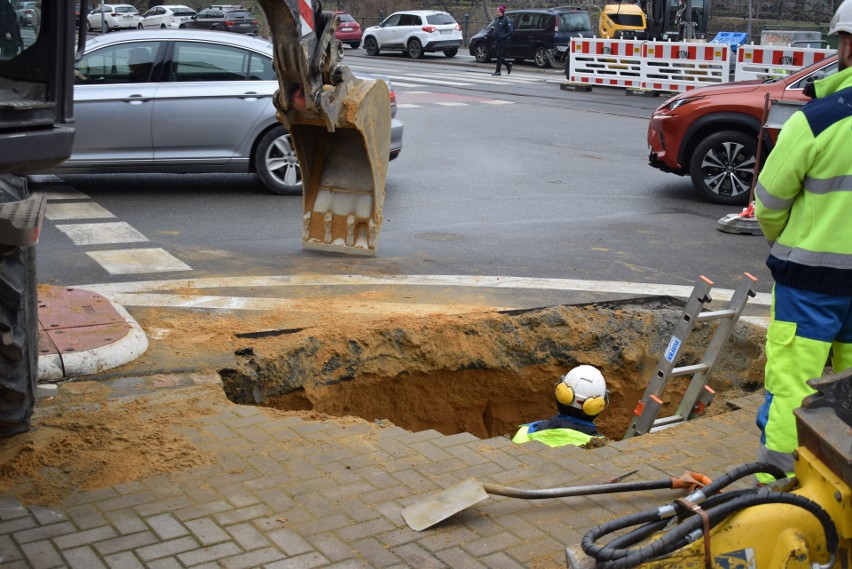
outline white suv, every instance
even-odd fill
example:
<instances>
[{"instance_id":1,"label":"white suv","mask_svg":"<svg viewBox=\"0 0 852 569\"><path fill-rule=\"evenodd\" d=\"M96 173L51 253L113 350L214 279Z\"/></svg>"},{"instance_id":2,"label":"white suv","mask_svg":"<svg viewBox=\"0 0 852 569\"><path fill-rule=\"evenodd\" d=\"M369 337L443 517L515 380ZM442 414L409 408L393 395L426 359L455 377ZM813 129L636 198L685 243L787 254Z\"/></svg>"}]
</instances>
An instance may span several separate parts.
<instances>
[{"instance_id":1,"label":"white suv","mask_svg":"<svg viewBox=\"0 0 852 569\"><path fill-rule=\"evenodd\" d=\"M182 5L160 5L152 8L144 14L139 24L139 29L149 28L160 29L174 29L181 28L185 22L191 20L196 13L192 8Z\"/></svg>"},{"instance_id":2,"label":"white suv","mask_svg":"<svg viewBox=\"0 0 852 569\"><path fill-rule=\"evenodd\" d=\"M382 49L406 51L411 58L418 59L426 52L442 51L446 57L454 57L462 43L462 28L449 13L437 11L416 10L393 13L377 26L368 27L363 33L363 45L368 55L373 56L378 55Z\"/></svg>"},{"instance_id":3,"label":"white suv","mask_svg":"<svg viewBox=\"0 0 852 569\"><path fill-rule=\"evenodd\" d=\"M106 31L110 31L122 29L136 29L141 19L137 10L134 6L126 4L103 4L98 8L90 12L87 16L88 31L99 31L105 27Z\"/></svg>"}]
</instances>

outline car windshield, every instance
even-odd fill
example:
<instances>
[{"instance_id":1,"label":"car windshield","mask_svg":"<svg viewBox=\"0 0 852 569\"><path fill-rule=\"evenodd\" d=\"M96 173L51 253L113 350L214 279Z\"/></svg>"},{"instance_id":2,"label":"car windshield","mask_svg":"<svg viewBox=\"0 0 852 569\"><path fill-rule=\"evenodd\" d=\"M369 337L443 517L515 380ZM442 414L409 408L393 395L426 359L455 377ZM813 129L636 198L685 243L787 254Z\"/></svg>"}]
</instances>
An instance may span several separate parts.
<instances>
[{"instance_id":1,"label":"car windshield","mask_svg":"<svg viewBox=\"0 0 852 569\"><path fill-rule=\"evenodd\" d=\"M135 13L137 12L136 8L135 8L131 6L116 6L114 10L115 12L120 13Z\"/></svg>"},{"instance_id":2,"label":"car windshield","mask_svg":"<svg viewBox=\"0 0 852 569\"><path fill-rule=\"evenodd\" d=\"M584 12L573 12L560 14L559 27L559 32L571 32L591 30L591 22L588 14Z\"/></svg>"},{"instance_id":3,"label":"car windshield","mask_svg":"<svg viewBox=\"0 0 852 569\"><path fill-rule=\"evenodd\" d=\"M426 19L429 24L436 25L442 25L455 24L456 22L450 14L444 13L426 16Z\"/></svg>"},{"instance_id":4,"label":"car windshield","mask_svg":"<svg viewBox=\"0 0 852 569\"><path fill-rule=\"evenodd\" d=\"M338 17L341 22L353 22L355 21L353 17L349 14L337 14Z\"/></svg>"},{"instance_id":5,"label":"car windshield","mask_svg":"<svg viewBox=\"0 0 852 569\"><path fill-rule=\"evenodd\" d=\"M177 16L191 16L197 14L194 10L187 8L172 8L172 13Z\"/></svg>"},{"instance_id":6,"label":"car windshield","mask_svg":"<svg viewBox=\"0 0 852 569\"><path fill-rule=\"evenodd\" d=\"M642 27L643 25L642 17L640 15L612 13L613 14L608 14L609 18L617 25L623 26Z\"/></svg>"},{"instance_id":7,"label":"car windshield","mask_svg":"<svg viewBox=\"0 0 852 569\"><path fill-rule=\"evenodd\" d=\"M228 17L235 19L253 19L252 14L246 11L233 11L228 13Z\"/></svg>"}]
</instances>

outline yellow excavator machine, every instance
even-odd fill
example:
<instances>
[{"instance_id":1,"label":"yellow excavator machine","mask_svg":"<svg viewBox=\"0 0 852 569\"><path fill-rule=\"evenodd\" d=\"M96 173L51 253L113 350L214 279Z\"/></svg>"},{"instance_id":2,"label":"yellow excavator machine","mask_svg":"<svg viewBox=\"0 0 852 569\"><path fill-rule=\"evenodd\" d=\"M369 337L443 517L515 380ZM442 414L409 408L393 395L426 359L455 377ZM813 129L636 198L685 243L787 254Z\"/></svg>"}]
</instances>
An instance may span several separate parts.
<instances>
[{"instance_id":1,"label":"yellow excavator machine","mask_svg":"<svg viewBox=\"0 0 852 569\"><path fill-rule=\"evenodd\" d=\"M339 63L343 51L333 34L338 22L336 17L322 11L319 0L259 0L270 26L274 47L274 63L280 87L275 96L278 120L288 129L296 151L302 175L303 195L302 241L305 248L333 251L358 255L375 255L382 222L382 212L389 157L391 114L389 89L383 80L356 78L349 68Z\"/></svg>"},{"instance_id":2,"label":"yellow excavator machine","mask_svg":"<svg viewBox=\"0 0 852 569\"><path fill-rule=\"evenodd\" d=\"M852 567L852 404L852 368L841 373L808 382L817 392L804 400L801 408L795 410L800 445L794 454L796 476L790 477L770 464L754 463L738 467L684 498L663 506L606 522L594 528L585 535L581 544L567 548L567 566L572 569L676 568L713 569L846 569ZM755 472L768 472L777 478L776 482L756 488L752 476Z\"/></svg>"}]
</instances>

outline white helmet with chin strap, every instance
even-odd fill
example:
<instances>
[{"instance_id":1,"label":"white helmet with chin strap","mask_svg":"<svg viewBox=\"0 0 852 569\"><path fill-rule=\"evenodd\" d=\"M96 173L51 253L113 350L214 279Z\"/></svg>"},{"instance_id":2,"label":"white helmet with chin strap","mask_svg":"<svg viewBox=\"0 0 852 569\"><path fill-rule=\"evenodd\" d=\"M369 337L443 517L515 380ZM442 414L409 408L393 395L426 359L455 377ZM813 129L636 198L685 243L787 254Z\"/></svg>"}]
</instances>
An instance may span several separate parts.
<instances>
[{"instance_id":1,"label":"white helmet with chin strap","mask_svg":"<svg viewBox=\"0 0 852 569\"><path fill-rule=\"evenodd\" d=\"M835 34L839 32L846 32L852 34L852 0L845 0L838 8L830 23L829 35Z\"/></svg>"},{"instance_id":2,"label":"white helmet with chin strap","mask_svg":"<svg viewBox=\"0 0 852 569\"><path fill-rule=\"evenodd\" d=\"M555 385L555 392L557 400L560 404L582 410L585 414L593 416L604 410L608 403L608 394L604 377L598 369L589 365L579 365L569 372Z\"/></svg>"}]
</instances>

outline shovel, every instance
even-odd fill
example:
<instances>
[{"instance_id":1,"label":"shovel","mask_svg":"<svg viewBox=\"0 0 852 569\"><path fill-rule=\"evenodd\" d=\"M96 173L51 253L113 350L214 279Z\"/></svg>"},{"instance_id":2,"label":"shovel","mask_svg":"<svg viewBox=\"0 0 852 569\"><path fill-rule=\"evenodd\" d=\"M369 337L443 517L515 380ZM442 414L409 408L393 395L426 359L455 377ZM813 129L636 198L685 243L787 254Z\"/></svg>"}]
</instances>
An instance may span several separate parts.
<instances>
[{"instance_id":1,"label":"shovel","mask_svg":"<svg viewBox=\"0 0 852 569\"><path fill-rule=\"evenodd\" d=\"M522 489L487 483L482 483L472 478L439 492L430 499L409 506L402 510L402 516L412 530L422 531L487 498L489 494L532 500L611 493L630 492L661 489L686 489L691 490L708 484L712 481L705 475L693 472L687 472L680 476L657 481L600 484L535 490Z\"/></svg>"}]
</instances>

